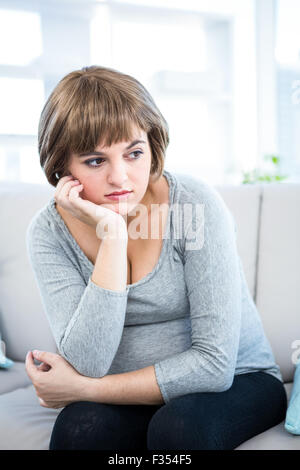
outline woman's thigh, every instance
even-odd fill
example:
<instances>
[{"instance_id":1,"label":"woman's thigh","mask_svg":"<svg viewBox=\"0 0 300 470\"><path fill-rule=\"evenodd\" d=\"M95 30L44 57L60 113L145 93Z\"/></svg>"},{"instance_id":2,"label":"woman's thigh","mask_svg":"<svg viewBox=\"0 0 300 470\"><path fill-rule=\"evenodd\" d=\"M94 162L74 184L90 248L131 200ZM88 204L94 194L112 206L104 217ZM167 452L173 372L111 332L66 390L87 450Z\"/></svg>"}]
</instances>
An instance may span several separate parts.
<instances>
[{"instance_id":1,"label":"woman's thigh","mask_svg":"<svg viewBox=\"0 0 300 470\"><path fill-rule=\"evenodd\" d=\"M154 413L158 410L161 405L157 406L149 405L116 405L82 401L72 403L64 408L57 417L52 432L49 449L52 450L59 450L63 449L74 450L147 450L147 431L149 422Z\"/></svg>"},{"instance_id":2,"label":"woman's thigh","mask_svg":"<svg viewBox=\"0 0 300 470\"><path fill-rule=\"evenodd\" d=\"M287 398L284 386L280 381L271 375L263 372L254 372L235 376L231 388L223 392L188 394L174 399L160 408L152 417L148 427L147 446L149 450L207 450L216 449L233 450L243 442L260 433L280 423L285 417L287 405Z\"/></svg>"}]
</instances>

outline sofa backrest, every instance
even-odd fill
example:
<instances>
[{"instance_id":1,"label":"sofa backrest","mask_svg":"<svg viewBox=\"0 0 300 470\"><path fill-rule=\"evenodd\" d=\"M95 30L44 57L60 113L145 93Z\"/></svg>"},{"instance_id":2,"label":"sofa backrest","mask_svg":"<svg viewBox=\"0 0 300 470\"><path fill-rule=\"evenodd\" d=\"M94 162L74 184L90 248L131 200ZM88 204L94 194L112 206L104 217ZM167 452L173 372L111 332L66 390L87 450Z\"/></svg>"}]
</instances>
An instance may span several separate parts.
<instances>
[{"instance_id":1,"label":"sofa backrest","mask_svg":"<svg viewBox=\"0 0 300 470\"><path fill-rule=\"evenodd\" d=\"M274 183L251 185L219 185L215 186L232 214L236 223L238 251L240 255L249 289L261 316L266 335L270 342L276 361L279 365L285 382L292 381L295 365L292 356L295 351L292 347L299 340L300 349L300 184ZM28 350L36 348L55 352L56 346L43 309L40 296L27 255L25 236L26 229L33 215L50 200L56 190L52 186L10 182L0 182L0 219L1 223L0 240L0 331L5 342L8 356L17 361L23 361Z\"/></svg>"},{"instance_id":2,"label":"sofa backrest","mask_svg":"<svg viewBox=\"0 0 300 470\"><path fill-rule=\"evenodd\" d=\"M295 364L300 356L300 183L265 183L254 185L226 186L216 186L235 219L237 227L237 245L244 269L249 288L261 317L266 335L270 343L277 363L280 367L284 382L292 382L295 369Z\"/></svg>"},{"instance_id":3,"label":"sofa backrest","mask_svg":"<svg viewBox=\"0 0 300 470\"><path fill-rule=\"evenodd\" d=\"M25 233L31 219L34 215L54 194L55 189L49 185L41 185L16 182L0 182L0 221L1 225L0 240L0 331L5 342L7 356L16 361L24 361L28 349L39 349L55 352L56 348L54 339L42 307L41 299L27 255Z\"/></svg>"},{"instance_id":4,"label":"sofa backrest","mask_svg":"<svg viewBox=\"0 0 300 470\"><path fill-rule=\"evenodd\" d=\"M265 185L263 189L263 199L260 229L257 278L258 278L257 287L256 303L262 316L265 327L269 334L271 342L274 338L274 352L278 362L283 371L283 377L285 381L292 381L295 368L295 362L300 355L300 184L286 184L280 185Z\"/></svg>"}]
</instances>

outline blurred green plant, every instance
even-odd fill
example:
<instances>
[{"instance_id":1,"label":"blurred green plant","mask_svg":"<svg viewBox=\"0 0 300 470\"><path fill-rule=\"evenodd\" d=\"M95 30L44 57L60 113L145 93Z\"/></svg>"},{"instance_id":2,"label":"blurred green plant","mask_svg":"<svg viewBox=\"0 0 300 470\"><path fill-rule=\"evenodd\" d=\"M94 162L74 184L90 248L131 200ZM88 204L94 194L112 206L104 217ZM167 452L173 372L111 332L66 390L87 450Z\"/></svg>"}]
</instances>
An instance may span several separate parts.
<instances>
[{"instance_id":1,"label":"blurred green plant","mask_svg":"<svg viewBox=\"0 0 300 470\"><path fill-rule=\"evenodd\" d=\"M273 166L271 172L266 171L261 168L256 168L249 172L243 172L243 179L242 184L252 184L262 182L266 183L279 182L284 180L288 178L288 175L284 175L280 174L280 157L277 155L265 155L263 158L266 163L267 161L269 165Z\"/></svg>"}]
</instances>

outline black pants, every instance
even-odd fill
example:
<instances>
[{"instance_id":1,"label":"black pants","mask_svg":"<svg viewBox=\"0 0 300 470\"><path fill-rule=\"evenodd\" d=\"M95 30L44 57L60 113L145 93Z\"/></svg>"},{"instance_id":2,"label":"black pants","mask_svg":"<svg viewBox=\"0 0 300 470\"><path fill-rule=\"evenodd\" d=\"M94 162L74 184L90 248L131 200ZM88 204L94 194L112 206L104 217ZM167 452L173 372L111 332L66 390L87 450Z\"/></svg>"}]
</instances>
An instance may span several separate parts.
<instances>
[{"instance_id":1,"label":"black pants","mask_svg":"<svg viewBox=\"0 0 300 470\"><path fill-rule=\"evenodd\" d=\"M227 391L210 393L193 393L178 397L163 405L116 405L82 401L72 403L61 410L55 422L50 441L50 450L62 449L113 450L231 450L252 437L278 424L285 419L287 407L287 398L284 386L276 377L263 372L254 372L235 376L232 386Z\"/></svg>"}]
</instances>

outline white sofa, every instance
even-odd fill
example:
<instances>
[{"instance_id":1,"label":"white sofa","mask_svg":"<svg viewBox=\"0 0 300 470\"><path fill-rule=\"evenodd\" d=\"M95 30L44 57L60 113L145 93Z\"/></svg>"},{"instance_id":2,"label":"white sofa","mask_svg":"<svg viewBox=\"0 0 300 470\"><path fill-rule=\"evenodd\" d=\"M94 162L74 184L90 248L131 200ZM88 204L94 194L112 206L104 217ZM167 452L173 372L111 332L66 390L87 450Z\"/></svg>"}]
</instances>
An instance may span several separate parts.
<instances>
[{"instance_id":1,"label":"white sofa","mask_svg":"<svg viewBox=\"0 0 300 470\"><path fill-rule=\"evenodd\" d=\"M39 415L41 410L32 385L25 371L24 360L28 349L38 349L56 352L56 346L43 309L41 300L27 256L25 241L25 231L32 216L47 202L55 191L50 185L33 185L24 183L2 182L0 186L0 242L0 331L5 342L7 356L16 362L10 370L0 369L0 449L47 449L53 424L60 410L42 408L45 418L41 423ZM290 397L295 366L293 359L295 341L300 339L300 184L286 183L228 186L216 186L236 221L238 250L241 257L250 291L261 315L266 334L271 344L276 361L280 366L288 396ZM291 435L285 430L283 422L273 428L243 443L237 450L300 449L300 436Z\"/></svg>"}]
</instances>

